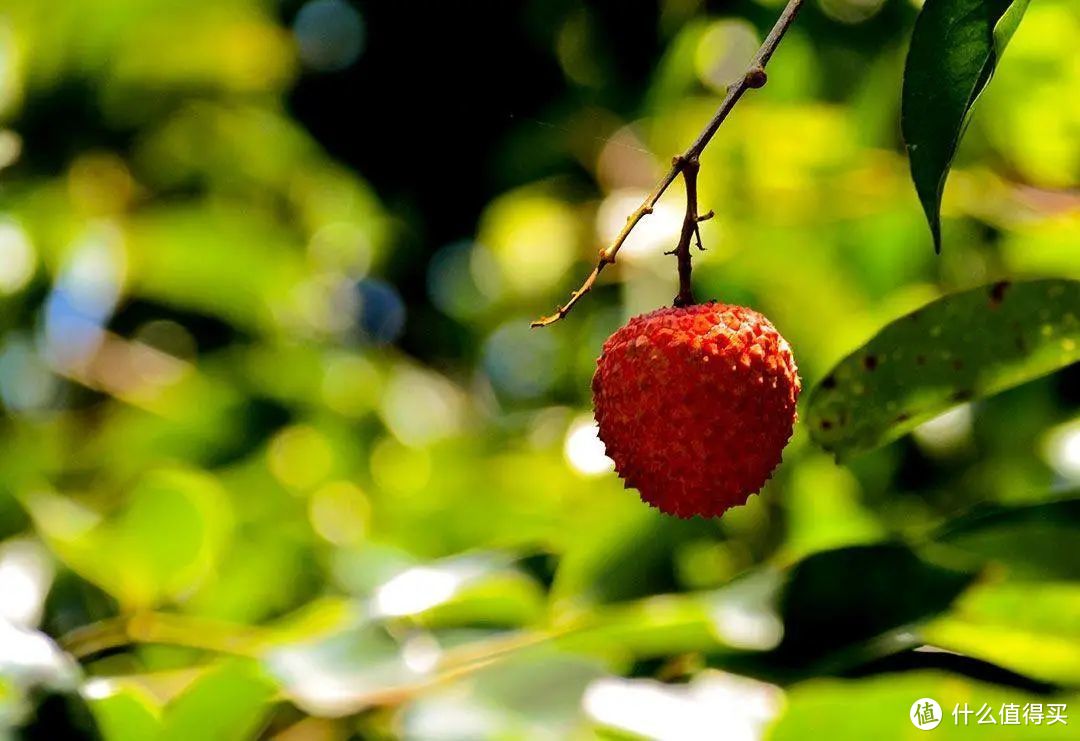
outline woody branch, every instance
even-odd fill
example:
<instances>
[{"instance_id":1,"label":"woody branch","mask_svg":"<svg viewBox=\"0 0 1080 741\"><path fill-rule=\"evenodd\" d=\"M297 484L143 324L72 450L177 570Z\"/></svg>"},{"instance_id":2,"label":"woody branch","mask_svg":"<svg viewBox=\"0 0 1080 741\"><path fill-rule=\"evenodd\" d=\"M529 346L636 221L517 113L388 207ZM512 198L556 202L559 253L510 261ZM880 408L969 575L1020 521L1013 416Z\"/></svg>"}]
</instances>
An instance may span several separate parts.
<instances>
[{"instance_id":1,"label":"woody branch","mask_svg":"<svg viewBox=\"0 0 1080 741\"><path fill-rule=\"evenodd\" d=\"M729 87L716 112L699 135L683 154L674 158L672 166L658 182L639 207L629 215L625 224L613 242L599 251L597 262L585 281L555 313L532 322L533 327L547 326L564 318L584 295L590 291L604 268L614 262L619 251L632 231L643 218L652 213L657 202L678 176L685 173L688 166L695 168L694 179L700 156L732 109L747 91L764 86L767 80L765 68L802 7L804 0L789 0L783 11L740 79ZM680 289L677 303L683 299L682 279L683 263L680 258ZM687 197L690 198L691 186L687 181Z\"/></svg>"}]
</instances>

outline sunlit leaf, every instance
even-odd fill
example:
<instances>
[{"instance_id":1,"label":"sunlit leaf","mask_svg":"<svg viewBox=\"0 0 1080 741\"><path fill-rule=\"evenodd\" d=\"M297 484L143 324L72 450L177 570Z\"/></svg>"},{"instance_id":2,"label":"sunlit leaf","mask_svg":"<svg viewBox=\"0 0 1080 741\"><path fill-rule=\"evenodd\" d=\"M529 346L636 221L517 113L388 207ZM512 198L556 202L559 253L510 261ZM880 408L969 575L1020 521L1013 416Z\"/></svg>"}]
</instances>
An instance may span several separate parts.
<instances>
[{"instance_id":1,"label":"sunlit leaf","mask_svg":"<svg viewBox=\"0 0 1080 741\"><path fill-rule=\"evenodd\" d=\"M150 694L137 686L121 686L101 697L94 697L94 679L83 692L90 696L89 705L106 741L143 741L156 737L161 730L161 707Z\"/></svg>"},{"instance_id":2,"label":"sunlit leaf","mask_svg":"<svg viewBox=\"0 0 1080 741\"><path fill-rule=\"evenodd\" d=\"M948 738L986 738L989 731L1008 732L995 734L1017 740L1049 738L1055 729L1042 724L1017 725L1004 729L998 726L978 725L976 714L986 703L999 725L1001 705L1014 702L1021 710L1026 703L1039 703L1043 710L1051 703L1075 704L1080 695L1035 695L1019 690L976 681L959 676L932 672L887 674L859 680L817 680L798 685L788 692L784 712L768 737L774 741L802 741L808 738L871 739L878 741L903 741L920 738L924 731L913 725L908 715L915 701L927 697L934 699L943 708L942 724L934 731ZM966 726L963 715L958 715L959 723L954 722L952 711L958 707L972 710Z\"/></svg>"},{"instance_id":3,"label":"sunlit leaf","mask_svg":"<svg viewBox=\"0 0 1080 741\"><path fill-rule=\"evenodd\" d=\"M556 635L556 641L561 647L591 655L644 658L693 652L762 651L775 648L784 632L777 604L784 574L775 569L760 569L735 580L725 587L710 591L654 596L628 603L597 608L579 618L579 623L563 635Z\"/></svg>"},{"instance_id":4,"label":"sunlit leaf","mask_svg":"<svg viewBox=\"0 0 1080 741\"><path fill-rule=\"evenodd\" d=\"M97 514L57 495L36 494L29 498L28 505L38 527L53 550L74 570L115 596L126 606L148 606L189 589L203 577L220 556L230 523L225 492L213 478L201 472L168 468L149 474L131 490L126 507L113 516L103 519Z\"/></svg>"},{"instance_id":5,"label":"sunlit leaf","mask_svg":"<svg viewBox=\"0 0 1080 741\"><path fill-rule=\"evenodd\" d=\"M221 211L204 207L182 206L144 211L131 225L128 236L132 256L132 289L135 295L187 310L220 317L236 327L246 329L268 329L274 325L273 307L282 308L283 299L290 296L303 277L300 252L292 242L296 237L281 225L255 212Z\"/></svg>"},{"instance_id":6,"label":"sunlit leaf","mask_svg":"<svg viewBox=\"0 0 1080 741\"><path fill-rule=\"evenodd\" d=\"M606 673L601 665L594 660L546 650L538 650L497 662L468 677L466 681L449 683L437 689L422 694L406 708L402 719L406 738L573 738L572 730L582 722L582 696L589 683Z\"/></svg>"},{"instance_id":7,"label":"sunlit leaf","mask_svg":"<svg viewBox=\"0 0 1080 741\"><path fill-rule=\"evenodd\" d=\"M1080 281L1057 279L1015 283L1002 282L946 296L884 327L873 339L839 363L815 388L808 403L807 420L812 437L822 446L842 458L883 445L957 403L988 396L1046 374L1080 360Z\"/></svg>"},{"instance_id":8,"label":"sunlit leaf","mask_svg":"<svg viewBox=\"0 0 1080 741\"><path fill-rule=\"evenodd\" d=\"M1041 582L1043 583L993 584L977 587L963 596L951 612L920 629L919 635L932 645L990 662L1034 678L1071 686L1080 685L1080 584L1073 582Z\"/></svg>"},{"instance_id":9,"label":"sunlit leaf","mask_svg":"<svg viewBox=\"0 0 1080 741\"><path fill-rule=\"evenodd\" d=\"M276 678L288 698L307 713L323 717L339 717L359 712L427 679L435 663L426 661L418 667L416 657L406 657L397 642L383 629L358 616L352 625L331 634L292 644L273 648L263 658L264 666L271 675Z\"/></svg>"},{"instance_id":10,"label":"sunlit leaf","mask_svg":"<svg viewBox=\"0 0 1080 741\"><path fill-rule=\"evenodd\" d=\"M909 155L913 180L931 229L936 250L941 251L940 204L946 178L975 101L989 81L1006 45L1019 23L1029 0L927 0L915 25L905 67L902 104L902 128Z\"/></svg>"},{"instance_id":11,"label":"sunlit leaf","mask_svg":"<svg viewBox=\"0 0 1080 741\"><path fill-rule=\"evenodd\" d=\"M686 595L669 595L646 598L632 603L599 610L583 618L584 626L557 638L557 644L566 650L591 655L621 658L631 657L648 658L693 651L708 651L723 648L724 644L717 632L708 603L699 597Z\"/></svg>"},{"instance_id":12,"label":"sunlit leaf","mask_svg":"<svg viewBox=\"0 0 1080 741\"><path fill-rule=\"evenodd\" d=\"M476 624L487 626L510 626L527 625L539 620L543 614L546 603L546 595L537 583L520 572L506 571L497 573L467 585L446 602L429 609L421 615L421 622L430 628Z\"/></svg>"},{"instance_id":13,"label":"sunlit leaf","mask_svg":"<svg viewBox=\"0 0 1080 741\"><path fill-rule=\"evenodd\" d=\"M263 720L270 709L277 687L255 662L234 660L215 668L200 678L182 694L170 703L163 717L160 741L189 741L196 738L208 741L238 741L255 738Z\"/></svg>"}]
</instances>

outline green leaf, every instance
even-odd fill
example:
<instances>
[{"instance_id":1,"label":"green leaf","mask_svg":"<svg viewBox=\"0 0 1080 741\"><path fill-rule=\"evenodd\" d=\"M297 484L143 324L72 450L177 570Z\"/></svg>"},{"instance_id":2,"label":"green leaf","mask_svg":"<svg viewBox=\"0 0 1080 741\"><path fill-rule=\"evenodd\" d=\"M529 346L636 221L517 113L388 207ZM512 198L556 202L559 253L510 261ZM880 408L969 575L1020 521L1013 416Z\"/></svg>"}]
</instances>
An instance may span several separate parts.
<instances>
[{"instance_id":1,"label":"green leaf","mask_svg":"<svg viewBox=\"0 0 1080 741\"><path fill-rule=\"evenodd\" d=\"M1080 531L1080 499L1065 499L1021 506L988 505L950 522L935 535L935 541L971 555L981 561L1005 567L1011 580L1080 580L1080 555L1075 547Z\"/></svg>"},{"instance_id":2,"label":"green leaf","mask_svg":"<svg viewBox=\"0 0 1080 741\"><path fill-rule=\"evenodd\" d=\"M640 508L624 518L620 518L568 551L561 560L552 590L552 600L557 604L599 604L619 602L675 589L675 558L678 545L693 539L715 537L715 527L707 521L655 517L649 510Z\"/></svg>"},{"instance_id":3,"label":"green leaf","mask_svg":"<svg viewBox=\"0 0 1080 741\"><path fill-rule=\"evenodd\" d=\"M928 562L901 544L881 544L846 548L815 554L796 565L792 571L781 601L785 631L783 640L777 650L788 662L803 665L827 657L831 653L880 637L891 631L942 613L971 583L973 574Z\"/></svg>"},{"instance_id":4,"label":"green leaf","mask_svg":"<svg viewBox=\"0 0 1080 741\"><path fill-rule=\"evenodd\" d=\"M806 417L814 441L841 458L882 446L959 402L991 395L1044 375L1080 360L1080 281L1053 279L1011 284L1004 282L946 296L886 326L870 341L839 363L816 387L810 397Z\"/></svg>"},{"instance_id":5,"label":"green leaf","mask_svg":"<svg viewBox=\"0 0 1080 741\"><path fill-rule=\"evenodd\" d=\"M136 684L122 686L100 698L94 698L88 703L106 741L141 741L157 738L161 730L161 709L150 693Z\"/></svg>"},{"instance_id":6,"label":"green leaf","mask_svg":"<svg viewBox=\"0 0 1080 741\"><path fill-rule=\"evenodd\" d=\"M981 585L964 594L952 612L924 626L919 633L924 640L933 645L998 665L1033 678L1065 685L1080 686L1080 585L1072 581Z\"/></svg>"},{"instance_id":7,"label":"green leaf","mask_svg":"<svg viewBox=\"0 0 1080 741\"><path fill-rule=\"evenodd\" d=\"M125 607L147 607L189 591L210 573L219 560L228 536L231 520L226 493L212 476L200 471L176 468L154 471L144 477L129 494L123 509L105 518L70 499L49 493L33 493L26 503L38 529L54 552L76 572L119 599Z\"/></svg>"},{"instance_id":8,"label":"green leaf","mask_svg":"<svg viewBox=\"0 0 1080 741\"><path fill-rule=\"evenodd\" d=\"M309 714L321 717L341 717L363 711L387 696L406 691L418 683L428 681L435 666L433 662L419 671L410 666L399 645L383 628L367 622L360 616L355 616L353 624L327 635L319 636L307 641L271 648L263 657L263 666L277 681L290 701Z\"/></svg>"},{"instance_id":9,"label":"green leaf","mask_svg":"<svg viewBox=\"0 0 1080 741\"><path fill-rule=\"evenodd\" d=\"M877 741L900 741L935 737L984 739L993 736L1014 740L1052 738L1056 729L1067 728L1058 724L1053 728L1031 724L1000 728L999 711L1003 703L1017 703L1022 709L1025 703L1065 703L1070 706L1077 701L1078 695L1033 695L1021 690L974 681L957 675L923 671L884 675L856 680L817 680L800 684L788 692L783 715L767 736L773 741L799 741L810 738L849 739L873 739ZM942 723L933 733L926 734L907 719L913 702L925 696L937 700L943 711ZM998 726L977 725L974 713L965 727L962 715L956 725L951 711L958 705L963 708L978 712L984 703L990 706Z\"/></svg>"},{"instance_id":10,"label":"green leaf","mask_svg":"<svg viewBox=\"0 0 1080 741\"><path fill-rule=\"evenodd\" d=\"M913 180L932 232L936 251L941 251L940 204L946 178L975 101L989 81L1008 41L1017 27L1030 0L927 0L915 24L904 73L901 124L909 155Z\"/></svg>"},{"instance_id":11,"label":"green leaf","mask_svg":"<svg viewBox=\"0 0 1080 741\"><path fill-rule=\"evenodd\" d=\"M256 738L260 727L270 708L276 692L275 684L262 670L258 663L250 660L236 660L227 662L202 677L169 705L163 719L160 741L188 741L196 738L206 741L237 741Z\"/></svg>"},{"instance_id":12,"label":"green leaf","mask_svg":"<svg viewBox=\"0 0 1080 741\"><path fill-rule=\"evenodd\" d=\"M421 695L405 707L401 719L403 737L419 739L452 738L586 738L573 732L583 723L582 698L589 684L606 675L603 665L596 661L543 648L510 656L503 661L491 663L462 682L447 683Z\"/></svg>"},{"instance_id":13,"label":"green leaf","mask_svg":"<svg viewBox=\"0 0 1080 741\"><path fill-rule=\"evenodd\" d=\"M418 616L419 622L429 629L443 628L468 625L501 626L511 627L527 625L540 620L546 605L544 591L536 581L523 573L508 569L485 577L465 586L449 600L429 609Z\"/></svg>"}]
</instances>

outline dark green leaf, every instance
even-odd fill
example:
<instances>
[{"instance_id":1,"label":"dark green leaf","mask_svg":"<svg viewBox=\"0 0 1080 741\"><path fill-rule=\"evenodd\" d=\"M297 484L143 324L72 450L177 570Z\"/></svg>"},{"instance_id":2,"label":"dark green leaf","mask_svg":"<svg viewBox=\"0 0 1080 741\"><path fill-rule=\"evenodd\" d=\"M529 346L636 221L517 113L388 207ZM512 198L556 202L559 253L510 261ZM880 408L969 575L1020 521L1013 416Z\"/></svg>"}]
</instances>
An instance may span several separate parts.
<instances>
[{"instance_id":1,"label":"dark green leaf","mask_svg":"<svg viewBox=\"0 0 1080 741\"><path fill-rule=\"evenodd\" d=\"M1015 31L1029 0L927 0L916 22L906 62L902 98L902 128L909 155L913 179L933 234L935 249L940 251L940 203L947 175L975 101L989 81L1007 42Z\"/></svg>"},{"instance_id":2,"label":"dark green leaf","mask_svg":"<svg viewBox=\"0 0 1080 741\"><path fill-rule=\"evenodd\" d=\"M831 653L879 637L890 631L936 615L945 610L971 582L973 574L927 562L899 543L845 548L813 555L798 564L792 571L781 601L785 633L778 652L795 664L804 664L826 658Z\"/></svg>"},{"instance_id":3,"label":"dark green leaf","mask_svg":"<svg viewBox=\"0 0 1080 741\"><path fill-rule=\"evenodd\" d=\"M869 342L839 363L812 391L806 416L813 439L840 458L881 446L959 402L988 396L1041 376L1080 360L1080 281L1057 279L1012 284L1004 282L946 296L886 326Z\"/></svg>"},{"instance_id":4,"label":"dark green leaf","mask_svg":"<svg viewBox=\"0 0 1080 741\"><path fill-rule=\"evenodd\" d=\"M1080 499L1066 499L1023 506L990 505L950 522L935 537L936 541L970 554L979 560L1005 566L1011 579L1029 579L1050 580L1055 579L1080 580L1080 556L1075 547L1080 530Z\"/></svg>"}]
</instances>

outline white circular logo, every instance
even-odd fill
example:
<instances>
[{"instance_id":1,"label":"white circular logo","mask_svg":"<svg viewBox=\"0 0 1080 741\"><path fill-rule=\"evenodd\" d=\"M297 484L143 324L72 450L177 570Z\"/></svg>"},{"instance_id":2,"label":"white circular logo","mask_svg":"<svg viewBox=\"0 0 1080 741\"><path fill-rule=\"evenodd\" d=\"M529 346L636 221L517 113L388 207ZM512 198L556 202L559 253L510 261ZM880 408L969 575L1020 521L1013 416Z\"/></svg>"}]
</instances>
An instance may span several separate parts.
<instances>
[{"instance_id":1,"label":"white circular logo","mask_svg":"<svg viewBox=\"0 0 1080 741\"><path fill-rule=\"evenodd\" d=\"M940 705L932 698L921 698L914 702L909 711L909 718L914 726L922 730L931 730L937 727L941 723L942 717L942 710Z\"/></svg>"}]
</instances>

